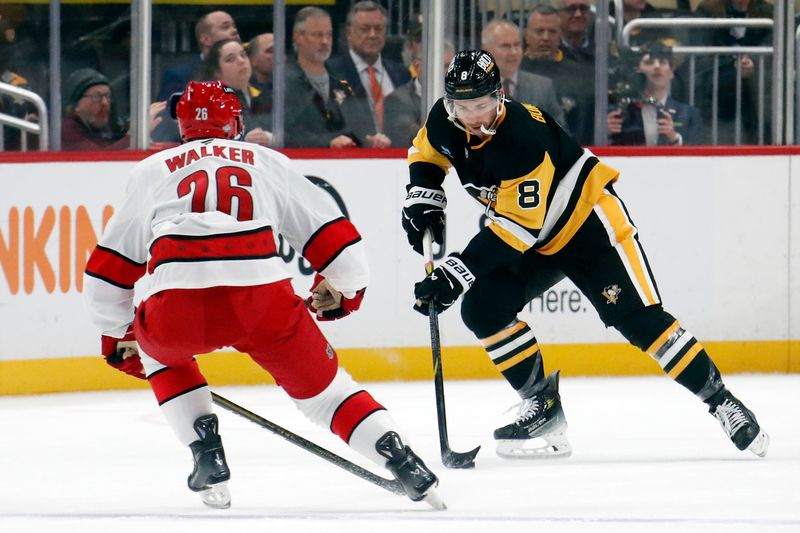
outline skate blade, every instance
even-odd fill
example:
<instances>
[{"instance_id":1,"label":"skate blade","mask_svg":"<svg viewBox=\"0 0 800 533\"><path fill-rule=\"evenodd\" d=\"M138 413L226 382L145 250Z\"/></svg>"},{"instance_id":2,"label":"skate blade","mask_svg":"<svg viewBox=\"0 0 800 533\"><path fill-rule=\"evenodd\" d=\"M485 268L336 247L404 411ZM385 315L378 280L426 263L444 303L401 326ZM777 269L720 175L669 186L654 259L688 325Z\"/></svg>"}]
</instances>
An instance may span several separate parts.
<instances>
[{"instance_id":1,"label":"skate blade","mask_svg":"<svg viewBox=\"0 0 800 533\"><path fill-rule=\"evenodd\" d=\"M198 493L201 499L206 506L217 509L228 509L231 505L231 497L230 492L227 486L227 482L222 482L200 491Z\"/></svg>"},{"instance_id":2,"label":"skate blade","mask_svg":"<svg viewBox=\"0 0 800 533\"><path fill-rule=\"evenodd\" d=\"M448 508L439 495L437 490L435 488L431 488L425 495L422 500L424 501L434 509L439 510L445 510Z\"/></svg>"},{"instance_id":3,"label":"skate blade","mask_svg":"<svg viewBox=\"0 0 800 533\"><path fill-rule=\"evenodd\" d=\"M539 437L531 439L519 439L497 440L497 444L496 453L501 457L515 459L538 459L565 458L570 456L572 452L572 448L564 434L552 434L545 437Z\"/></svg>"},{"instance_id":4,"label":"skate blade","mask_svg":"<svg viewBox=\"0 0 800 533\"><path fill-rule=\"evenodd\" d=\"M768 434L762 430L758 435L748 447L747 449L756 455L760 457L765 457L767 453L769 446L770 442L770 438Z\"/></svg>"}]
</instances>

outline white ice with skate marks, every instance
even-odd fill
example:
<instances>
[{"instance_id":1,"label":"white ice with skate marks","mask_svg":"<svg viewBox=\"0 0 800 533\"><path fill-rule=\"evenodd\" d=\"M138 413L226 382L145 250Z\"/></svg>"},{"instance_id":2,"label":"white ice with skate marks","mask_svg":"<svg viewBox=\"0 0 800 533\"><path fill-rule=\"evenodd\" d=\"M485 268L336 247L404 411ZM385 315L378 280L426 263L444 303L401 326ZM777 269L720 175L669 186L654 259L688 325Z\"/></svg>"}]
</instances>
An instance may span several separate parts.
<instances>
[{"instance_id":1,"label":"white ice with skate marks","mask_svg":"<svg viewBox=\"0 0 800 533\"><path fill-rule=\"evenodd\" d=\"M800 375L727 376L726 380L735 395L753 411L773 439L766 459L736 450L702 403L667 378L562 378L560 388L573 454L567 459L529 461L501 459L495 455L491 432L514 416L503 412L519 399L500 381L445 382L450 443L456 452L482 445L474 471L445 470L440 463L432 382L367 384L411 436L414 449L441 478L439 493L449 508L441 512L380 489L296 447L261 428L218 408L221 430L232 475L229 486L233 500L230 510L209 509L185 486L192 464L189 451L180 446L163 420L150 391L73 394L0 398L0 532L116 533L287 532L487 532L517 530L549 532L800 532ZM225 387L217 392L349 459L369 466L326 431L309 424L277 387Z\"/></svg>"}]
</instances>

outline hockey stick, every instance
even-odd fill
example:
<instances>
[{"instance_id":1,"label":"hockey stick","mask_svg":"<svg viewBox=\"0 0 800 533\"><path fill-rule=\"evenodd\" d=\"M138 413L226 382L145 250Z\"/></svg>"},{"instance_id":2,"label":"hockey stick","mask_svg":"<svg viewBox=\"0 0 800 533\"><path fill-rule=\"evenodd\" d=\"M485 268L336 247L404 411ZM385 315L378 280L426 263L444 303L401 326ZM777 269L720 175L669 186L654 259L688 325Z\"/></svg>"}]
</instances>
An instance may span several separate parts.
<instances>
[{"instance_id":1,"label":"hockey stick","mask_svg":"<svg viewBox=\"0 0 800 533\"><path fill-rule=\"evenodd\" d=\"M475 464L474 459L480 449L480 445L469 452L456 452L450 449L447 428L442 365L440 336L439 332L438 315L432 299L429 303L429 317L435 393L438 427L441 455L443 465L448 468L473 468ZM426 230L423 239L423 246L426 274L430 274L434 268L432 246L432 236L430 230Z\"/></svg>"},{"instance_id":2,"label":"hockey stick","mask_svg":"<svg viewBox=\"0 0 800 533\"><path fill-rule=\"evenodd\" d=\"M213 392L212 393L213 402L223 408L280 436L299 447L347 471L392 493L405 496L406 492L397 480L384 478L284 428Z\"/></svg>"}]
</instances>

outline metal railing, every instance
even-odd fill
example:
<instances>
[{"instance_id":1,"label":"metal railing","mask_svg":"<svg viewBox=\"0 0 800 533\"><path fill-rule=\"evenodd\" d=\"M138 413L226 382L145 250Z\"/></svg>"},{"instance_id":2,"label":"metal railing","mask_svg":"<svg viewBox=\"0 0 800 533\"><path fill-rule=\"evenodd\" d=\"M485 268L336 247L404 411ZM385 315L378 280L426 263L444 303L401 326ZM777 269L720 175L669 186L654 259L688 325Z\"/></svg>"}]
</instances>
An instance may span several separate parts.
<instances>
[{"instance_id":1,"label":"metal railing","mask_svg":"<svg viewBox=\"0 0 800 533\"><path fill-rule=\"evenodd\" d=\"M764 127L765 123L764 100L765 90L764 71L764 57L775 55L775 46L732 47L728 46L676 46L671 49L676 54L684 54L689 56L689 104L694 106L696 83L696 57L701 56L712 56L711 144L718 145L719 131L719 81L720 55L748 55L757 56L757 93L758 103L757 116L758 144L764 144ZM635 52L639 51L640 47L630 45L630 36L635 29L674 29L709 28L729 28L736 27L773 29L774 23L772 19L760 18L740 19L698 18L638 18L624 25L620 34L620 48ZM742 71L740 62L736 62L735 95L734 144L741 144L742 132ZM772 116L776 117L782 110L782 99L779 94L772 102ZM773 141L780 137L775 121L773 121Z\"/></svg>"},{"instance_id":2,"label":"metal railing","mask_svg":"<svg viewBox=\"0 0 800 533\"><path fill-rule=\"evenodd\" d=\"M717 117L719 72L719 59L727 55L749 54L754 56L757 70L754 74L759 97L757 106L758 142L765 142L765 125L771 122L773 130L772 143L783 143L783 122L787 122L786 131L790 132L793 124L800 123L800 79L793 78L791 70L796 66L800 71L800 30L792 34L793 10L776 1L774 24L772 19L639 18L623 25L623 0L597 0L597 16L613 22L605 27L622 47L626 46L634 52L637 48L629 44L631 31L637 28L716 28L730 27L771 28L774 36L773 46L731 48L692 46L674 47L674 53L689 55L689 86L691 90L687 103L694 104L696 80L696 59L707 56L715 72L711 79L714 89L709 107L714 107L710 127L712 142L717 143L719 123ZM523 0L444 0L444 18L436 32L444 32L445 37L453 40L457 48L479 46L479 31L490 15L509 18L524 27L529 12L536 3ZM1 114L0 122L41 136L40 148L60 149L61 87L60 61L61 52L59 0L50 0L50 109L41 110L38 124ZM151 86L151 73L146 56L152 28L153 17L149 10L152 0L134 0L132 15L134 42L132 49L133 86L136 95L130 108L135 123L131 136L138 148L147 148L146 124L148 99L143 88ZM383 0L389 11L389 28L400 36L409 26L409 20L428 4L419 0ZM284 38L278 38L280 30L284 32L286 0L273 1L273 23L281 22L281 29L276 28L276 58L285 57ZM737 143L741 141L743 122L741 113L742 89L741 68L736 73L736 115L734 127ZM273 108L279 116L285 101L277 83ZM596 76L598 97L605 99L608 87ZM769 69L766 61L771 55L774 66L771 79L765 79ZM767 111L764 103L769 90L774 91L771 106ZM616 7L616 18L608 16L608 5ZM776 57L782 50L786 52L784 65ZM276 120L277 131L282 129L282 120ZM596 107L602 122L606 117ZM280 64L278 60L275 73L280 74ZM791 37L795 38L793 47Z\"/></svg>"},{"instance_id":3,"label":"metal railing","mask_svg":"<svg viewBox=\"0 0 800 533\"><path fill-rule=\"evenodd\" d=\"M21 134L21 151L27 151L27 134L34 134L39 136L38 151L45 151L49 149L48 121L47 107L43 99L37 94L31 91L14 86L6 83L0 82L0 95L10 96L33 104L37 111L38 115L38 122L23 119L4 113L0 113L0 124L16 129L20 130ZM4 140L2 131L4 128L0 125L0 151L3 151L3 144Z\"/></svg>"}]
</instances>

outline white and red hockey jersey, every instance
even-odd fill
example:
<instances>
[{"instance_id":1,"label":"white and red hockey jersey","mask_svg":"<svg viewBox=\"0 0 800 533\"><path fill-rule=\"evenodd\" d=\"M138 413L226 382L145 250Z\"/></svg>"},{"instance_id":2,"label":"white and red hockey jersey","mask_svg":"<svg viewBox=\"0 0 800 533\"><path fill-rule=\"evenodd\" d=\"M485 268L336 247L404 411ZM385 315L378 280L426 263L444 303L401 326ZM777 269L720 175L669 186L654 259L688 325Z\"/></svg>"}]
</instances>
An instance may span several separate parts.
<instances>
[{"instance_id":1,"label":"white and red hockey jersey","mask_svg":"<svg viewBox=\"0 0 800 533\"><path fill-rule=\"evenodd\" d=\"M106 336L121 338L134 316L134 285L143 275L147 278L136 288L143 291L137 301L165 289L258 285L290 278L278 253L275 238L277 232L339 291L349 298L367 285L369 275L364 247L358 231L344 216L331 197L291 167L290 159L277 152L254 144L221 139L205 139L191 142L150 156L133 168L123 204L118 208L88 262L84 278L84 293L92 320Z\"/></svg>"}]
</instances>

